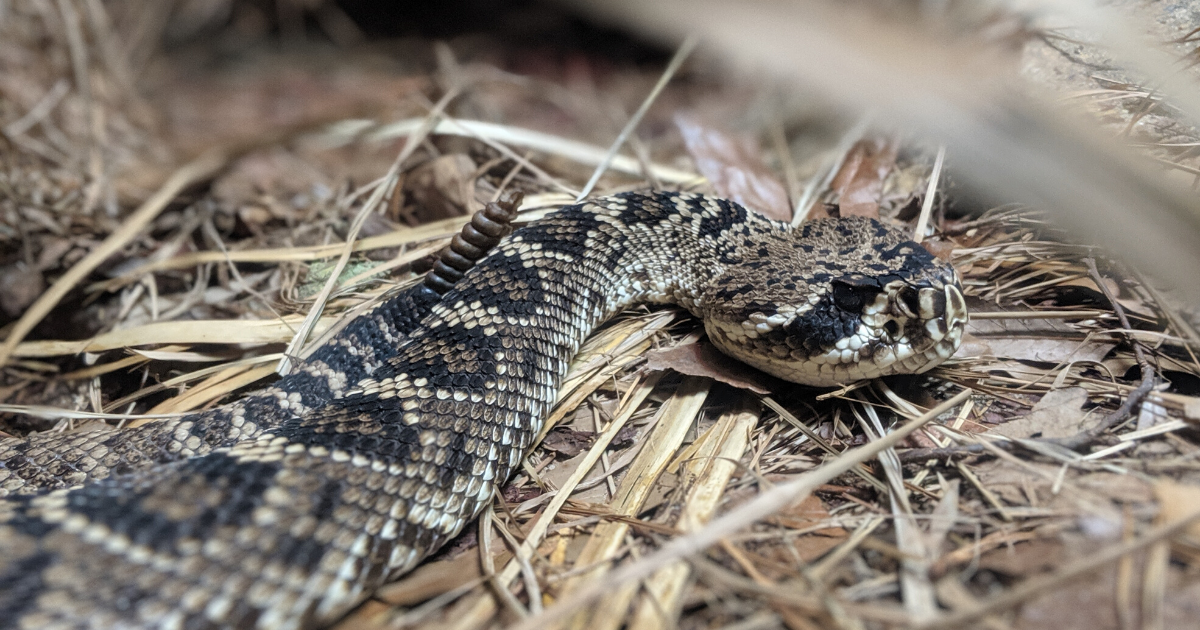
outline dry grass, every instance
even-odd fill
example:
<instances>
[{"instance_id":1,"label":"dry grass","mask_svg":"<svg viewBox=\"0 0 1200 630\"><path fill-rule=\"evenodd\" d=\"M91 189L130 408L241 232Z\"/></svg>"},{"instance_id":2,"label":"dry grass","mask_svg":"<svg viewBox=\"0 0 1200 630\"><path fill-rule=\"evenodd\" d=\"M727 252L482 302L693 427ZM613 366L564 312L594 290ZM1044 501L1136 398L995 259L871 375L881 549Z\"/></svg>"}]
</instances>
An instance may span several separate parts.
<instances>
[{"instance_id":1,"label":"dry grass","mask_svg":"<svg viewBox=\"0 0 1200 630\"><path fill-rule=\"evenodd\" d=\"M804 28L822 35L790 48L764 36L753 51L722 36L763 18L758 4L721 24L690 13L681 20L716 44L676 75L618 64L604 76L585 55L586 78L514 73L471 41L419 48L430 62L401 70L351 46L329 78L288 56L248 54L243 76L181 79L194 62L152 44L183 18L136 0L12 3L0 28L0 175L3 266L0 303L7 313L0 399L10 433L136 422L212 406L271 378L284 352L301 356L345 320L416 277L410 265L445 244L473 208L512 186L527 192L521 221L532 221L594 186L593 195L654 185L727 193L697 171L670 119L684 108L769 141L762 168L780 175L790 209L840 202L836 175L860 158L858 140L895 136L889 125L905 123L941 150L911 139L878 178L880 215L902 224L960 269L973 312L971 334L954 360L928 374L820 392L770 382L768 395L726 385L741 380L721 365L677 366L690 375L646 369L647 354L699 340L695 321L676 309L630 312L596 334L577 357L539 442L476 530L360 606L338 628L620 628L1166 628L1196 619L1200 499L1195 421L1200 418L1200 337L1176 287L1166 289L1086 240L1096 234L1147 271L1170 280L1189 267L1197 232L1182 228L1155 241L1111 238L1113 231L1152 232L1195 204L1170 179L1199 172L1190 129L1166 102L1195 83L1174 76L1156 91L1125 77L1065 86L1061 102L1005 95L1001 114L969 90L1024 92L1014 40L1076 45L1065 35L1029 24L994 37L1006 15L964 18L972 28L955 39L907 14L839 31L845 17L818 10ZM715 60L756 58L764 49L776 55L766 67L821 88L821 98L873 111L874 126L831 112L814 99L779 99L779 84L716 73ZM935 64L915 82L905 73L940 47L1004 62L968 77ZM866 64L865 79L822 57L787 65L819 44ZM955 178L987 179L992 198L1041 204L980 205ZM313 14L336 42L355 39L327 3ZM290 117L257 122L295 94L310 94ZM890 49L863 43L873 34L892 41L932 32L917 44ZM662 15L619 13L618 17L655 33ZM1093 199L1092 231L1064 231ZM627 143L616 142L634 110L646 117ZM195 83L212 92L196 111L186 109ZM1042 137L1006 127L1025 115ZM1129 67L1158 63L1138 54ZM1129 206L1129 192L1153 191ZM883 88L866 83L890 72Z\"/></svg>"}]
</instances>

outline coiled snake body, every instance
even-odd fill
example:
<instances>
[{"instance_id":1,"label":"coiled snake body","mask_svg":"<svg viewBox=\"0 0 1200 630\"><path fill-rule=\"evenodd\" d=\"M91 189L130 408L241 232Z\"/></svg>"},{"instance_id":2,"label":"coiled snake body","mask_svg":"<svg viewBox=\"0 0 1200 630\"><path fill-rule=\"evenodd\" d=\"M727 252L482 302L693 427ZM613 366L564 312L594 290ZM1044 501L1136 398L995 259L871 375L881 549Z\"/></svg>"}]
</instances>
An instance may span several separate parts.
<instances>
[{"instance_id":1,"label":"coiled snake body","mask_svg":"<svg viewBox=\"0 0 1200 630\"><path fill-rule=\"evenodd\" d=\"M348 327L298 371L264 392L218 409L128 431L40 435L0 444L0 522L0 628L309 628L329 623L386 580L412 568L471 521L520 461L550 410L570 359L593 328L633 303L677 303L703 319L709 338L722 350L781 378L812 385L828 385L889 374L923 372L951 355L959 344L967 313L954 270L890 227L869 219L820 220L792 229L723 200L684 192L616 195L565 208L507 237L440 298L430 290L409 290Z\"/></svg>"}]
</instances>

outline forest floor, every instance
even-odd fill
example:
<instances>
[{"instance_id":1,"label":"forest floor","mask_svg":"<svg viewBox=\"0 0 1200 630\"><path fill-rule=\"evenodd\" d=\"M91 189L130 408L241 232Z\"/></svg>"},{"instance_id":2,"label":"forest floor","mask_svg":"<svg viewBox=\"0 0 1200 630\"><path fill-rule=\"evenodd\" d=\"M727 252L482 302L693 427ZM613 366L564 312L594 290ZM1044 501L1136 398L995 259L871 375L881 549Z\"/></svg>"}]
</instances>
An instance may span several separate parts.
<instances>
[{"instance_id":1,"label":"forest floor","mask_svg":"<svg viewBox=\"0 0 1200 630\"><path fill-rule=\"evenodd\" d=\"M661 45L544 4L453 4L471 27L447 30L435 17L364 13L360 3L43 0L0 4L0 339L0 437L129 425L221 404L275 379L284 354L302 355L346 319L420 277L416 271L485 203L512 189L525 193L521 224L578 198L651 187L718 194L785 221L834 214L876 216L907 231L960 273L972 313L968 335L955 357L928 373L820 390L785 384L715 354L695 319L677 308L633 309L600 330L577 357L539 442L481 520L421 568L384 587L336 627L809 628L1186 628L1200 620L1200 529L1187 525L1200 514L1200 335L1188 299L1059 223L1053 209L1025 206L1025 194L978 193L939 141L832 105L827 95L801 97L766 73L731 72L717 48ZM1027 88L1057 94L1066 113L1156 165L1166 187L1200 176L1199 137L1177 111L1069 32L1000 12L958 17L959 38L995 51L1003 73ZM1190 12L1162 13L1152 36L1190 62ZM923 425L895 447L872 449L882 435L917 421Z\"/></svg>"}]
</instances>

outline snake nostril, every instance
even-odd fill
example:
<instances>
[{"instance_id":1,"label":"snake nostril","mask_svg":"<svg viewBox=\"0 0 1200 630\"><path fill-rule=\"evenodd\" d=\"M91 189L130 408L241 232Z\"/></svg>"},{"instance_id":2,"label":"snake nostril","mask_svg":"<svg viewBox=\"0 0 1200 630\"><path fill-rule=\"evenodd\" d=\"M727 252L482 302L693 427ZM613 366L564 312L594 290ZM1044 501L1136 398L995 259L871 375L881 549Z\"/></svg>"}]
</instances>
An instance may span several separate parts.
<instances>
[{"instance_id":1,"label":"snake nostril","mask_svg":"<svg viewBox=\"0 0 1200 630\"><path fill-rule=\"evenodd\" d=\"M889 320L883 325L884 330L891 339L894 339L898 337L900 330L900 326L896 320Z\"/></svg>"}]
</instances>

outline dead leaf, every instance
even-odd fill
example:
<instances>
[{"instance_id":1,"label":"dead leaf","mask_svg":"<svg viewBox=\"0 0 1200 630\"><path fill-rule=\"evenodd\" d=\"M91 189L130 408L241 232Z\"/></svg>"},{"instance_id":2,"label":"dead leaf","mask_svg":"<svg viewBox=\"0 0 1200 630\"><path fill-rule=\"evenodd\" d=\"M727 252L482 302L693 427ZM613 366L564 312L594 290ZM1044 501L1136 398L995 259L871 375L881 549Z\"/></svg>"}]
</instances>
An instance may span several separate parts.
<instances>
[{"instance_id":1,"label":"dead leaf","mask_svg":"<svg viewBox=\"0 0 1200 630\"><path fill-rule=\"evenodd\" d=\"M1098 362L1104 359L1117 344L1112 342L1099 340L1087 340L1086 336L1060 320L1031 318L1027 319L987 319L971 320L967 327L967 333L986 346L992 357L1057 364L1069 361L1089 361Z\"/></svg>"},{"instance_id":2,"label":"dead leaf","mask_svg":"<svg viewBox=\"0 0 1200 630\"><path fill-rule=\"evenodd\" d=\"M647 354L647 369L658 371L669 369L690 376L705 376L732 386L759 394L767 394L777 389L778 381L773 377L742 363L723 354L709 342L697 342L669 348L654 350Z\"/></svg>"},{"instance_id":3,"label":"dead leaf","mask_svg":"<svg viewBox=\"0 0 1200 630\"><path fill-rule=\"evenodd\" d=\"M578 431L567 428L557 427L547 434L542 443L543 448L568 457L573 457L588 448L595 438L595 433L586 431Z\"/></svg>"},{"instance_id":4,"label":"dead leaf","mask_svg":"<svg viewBox=\"0 0 1200 630\"><path fill-rule=\"evenodd\" d=\"M984 553L979 560L979 568L998 572L1011 577L1022 577L1051 570L1061 564L1064 554L1064 545L1059 539L1043 538L1010 545L1005 545Z\"/></svg>"},{"instance_id":5,"label":"dead leaf","mask_svg":"<svg viewBox=\"0 0 1200 630\"><path fill-rule=\"evenodd\" d=\"M826 507L819 497L810 494L802 501L767 519L769 523L795 530L808 530L828 522L831 517ZM808 562L820 557L839 544L849 535L846 530L838 526L816 529L808 534L792 539L792 545L803 561Z\"/></svg>"},{"instance_id":6,"label":"dead leaf","mask_svg":"<svg viewBox=\"0 0 1200 630\"><path fill-rule=\"evenodd\" d=\"M973 335L969 332L964 332L961 344L955 356L961 359L966 358L989 356L995 356L990 344Z\"/></svg>"},{"instance_id":7,"label":"dead leaf","mask_svg":"<svg viewBox=\"0 0 1200 630\"><path fill-rule=\"evenodd\" d=\"M683 138L687 149L698 169L715 187L720 196L731 199L770 218L787 221L793 216L787 190L774 174L761 160L761 152L756 141L749 137L733 135L715 127L700 122L697 118L677 113L675 122Z\"/></svg>"},{"instance_id":8,"label":"dead leaf","mask_svg":"<svg viewBox=\"0 0 1200 630\"><path fill-rule=\"evenodd\" d=\"M579 467L588 456L588 452L584 451L564 461L556 461L546 466L539 475L542 481L556 488L562 487L566 481ZM607 483L598 483L584 490L578 490L571 495L573 501L577 501L606 504L609 500ZM585 477L584 483L600 474L601 467L597 464ZM615 478L619 481L619 476Z\"/></svg>"},{"instance_id":9,"label":"dead leaf","mask_svg":"<svg viewBox=\"0 0 1200 630\"><path fill-rule=\"evenodd\" d=\"M1006 460L998 459L972 465L971 469L978 479L981 485L1011 505L1043 505L1056 498L1051 492L1051 483L1047 479L1052 479L1058 471L1057 467L1029 462L1028 466L1042 470L1045 474L1039 475L1025 467Z\"/></svg>"},{"instance_id":10,"label":"dead leaf","mask_svg":"<svg viewBox=\"0 0 1200 630\"><path fill-rule=\"evenodd\" d=\"M265 203L264 197L280 200L290 199L298 195L308 196L315 187L335 188L337 183L324 174L314 163L295 153L281 148L273 150L253 152L237 160L226 173L214 181L212 188L214 196L233 207L239 207L247 202ZM272 208L270 203L265 204L273 216L280 209L289 214L294 214L296 210L288 204L280 204L277 200L278 209Z\"/></svg>"},{"instance_id":11,"label":"dead leaf","mask_svg":"<svg viewBox=\"0 0 1200 630\"><path fill-rule=\"evenodd\" d=\"M1076 517L1079 525L1091 538L1108 539L1121 533L1122 512L1115 502L1122 498L1112 496L1103 488L1097 489L1077 483L1078 476L1068 472L1056 492L1054 485L1062 472L1058 466L1028 461L1021 463L997 458L970 466L981 486L1011 505L1047 509Z\"/></svg>"},{"instance_id":12,"label":"dead leaf","mask_svg":"<svg viewBox=\"0 0 1200 630\"><path fill-rule=\"evenodd\" d=\"M953 252L956 246L953 242L945 240L925 239L920 243L928 252L932 254L940 260L949 262L953 256Z\"/></svg>"},{"instance_id":13,"label":"dead leaf","mask_svg":"<svg viewBox=\"0 0 1200 630\"><path fill-rule=\"evenodd\" d=\"M257 234L261 232L261 228L273 218L272 214L268 208L258 205L248 205L241 206L237 210L238 218Z\"/></svg>"},{"instance_id":14,"label":"dead leaf","mask_svg":"<svg viewBox=\"0 0 1200 630\"><path fill-rule=\"evenodd\" d=\"M841 216L862 216L879 218L879 204L882 198L885 179L894 168L899 146L894 139L883 137L861 140L852 147L837 174L831 182L831 188L839 193L839 207Z\"/></svg>"},{"instance_id":15,"label":"dead leaf","mask_svg":"<svg viewBox=\"0 0 1200 630\"><path fill-rule=\"evenodd\" d=\"M1160 507L1158 518L1160 524L1172 523L1200 512L1200 486L1180 483L1164 478L1156 481L1154 488ZM1200 546L1200 521L1194 521L1180 537L1186 542L1194 546Z\"/></svg>"},{"instance_id":16,"label":"dead leaf","mask_svg":"<svg viewBox=\"0 0 1200 630\"><path fill-rule=\"evenodd\" d=\"M1089 341L1085 342L1074 340L1045 338L1041 339L1022 339L1015 338L1004 340L993 340L988 342L994 357L1056 364L1069 361L1084 361L1099 362L1116 344Z\"/></svg>"},{"instance_id":17,"label":"dead leaf","mask_svg":"<svg viewBox=\"0 0 1200 630\"><path fill-rule=\"evenodd\" d=\"M59 266L60 261L63 257L74 245L71 239L51 237L42 240L42 246L34 268L40 271L45 271Z\"/></svg>"},{"instance_id":18,"label":"dead leaf","mask_svg":"<svg viewBox=\"0 0 1200 630\"><path fill-rule=\"evenodd\" d=\"M475 163L465 155L456 153L441 156L414 169L404 181L404 191L414 203L400 212L400 216L388 217L394 220L404 220L413 226L445 218L470 214L475 204Z\"/></svg>"},{"instance_id":19,"label":"dead leaf","mask_svg":"<svg viewBox=\"0 0 1200 630\"><path fill-rule=\"evenodd\" d=\"M1085 412L1081 409L1087 400L1087 392L1080 386L1049 391L1033 408L1028 415L1007 422L990 429L987 433L1012 438L1066 438L1080 433L1096 421L1087 422Z\"/></svg>"}]
</instances>

